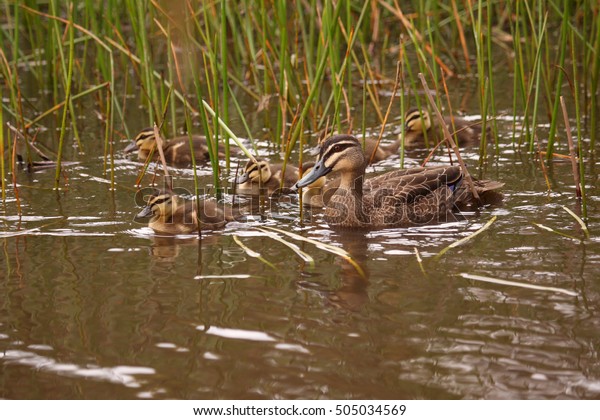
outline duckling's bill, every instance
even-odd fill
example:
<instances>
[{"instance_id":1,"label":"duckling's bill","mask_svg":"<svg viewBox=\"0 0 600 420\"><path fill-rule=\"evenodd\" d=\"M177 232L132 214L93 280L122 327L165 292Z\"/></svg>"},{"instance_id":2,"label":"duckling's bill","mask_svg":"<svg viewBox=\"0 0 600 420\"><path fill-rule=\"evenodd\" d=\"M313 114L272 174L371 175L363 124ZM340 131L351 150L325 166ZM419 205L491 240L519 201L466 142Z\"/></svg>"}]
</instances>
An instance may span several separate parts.
<instances>
[{"instance_id":1,"label":"duckling's bill","mask_svg":"<svg viewBox=\"0 0 600 420\"><path fill-rule=\"evenodd\" d=\"M249 179L249 174L248 172L244 172L235 179L235 183L237 184L241 184L246 183Z\"/></svg>"},{"instance_id":2,"label":"duckling's bill","mask_svg":"<svg viewBox=\"0 0 600 420\"><path fill-rule=\"evenodd\" d=\"M137 142L133 141L125 147L124 152L125 154L130 153L134 151L138 150Z\"/></svg>"},{"instance_id":3,"label":"duckling's bill","mask_svg":"<svg viewBox=\"0 0 600 420\"><path fill-rule=\"evenodd\" d=\"M153 215L153 211L151 206L149 205L147 205L136 215L135 219L147 218Z\"/></svg>"}]
</instances>

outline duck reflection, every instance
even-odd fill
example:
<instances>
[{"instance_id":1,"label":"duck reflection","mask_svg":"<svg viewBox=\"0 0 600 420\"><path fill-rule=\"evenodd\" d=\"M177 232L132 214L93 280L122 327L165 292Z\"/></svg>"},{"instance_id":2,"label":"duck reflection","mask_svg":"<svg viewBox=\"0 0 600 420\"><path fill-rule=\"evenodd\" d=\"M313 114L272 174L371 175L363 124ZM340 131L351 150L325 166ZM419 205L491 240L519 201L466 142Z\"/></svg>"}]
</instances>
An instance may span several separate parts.
<instances>
[{"instance_id":1,"label":"duck reflection","mask_svg":"<svg viewBox=\"0 0 600 420\"><path fill-rule=\"evenodd\" d=\"M152 244L150 247L150 253L155 260L159 262L174 262L181 253L182 247L187 246L198 245L198 237L188 238L184 238L173 236L152 236Z\"/></svg>"},{"instance_id":2,"label":"duck reflection","mask_svg":"<svg viewBox=\"0 0 600 420\"><path fill-rule=\"evenodd\" d=\"M367 268L367 241L363 232L356 232L341 230L336 232L336 236L331 239L338 239L341 243L341 248L351 255L351 260L341 257L336 257L335 264L340 266L339 273L341 284L337 289L328 291L326 294L328 302L334 306L352 311L360 311L368 300L368 295L367 290L369 283L369 272Z\"/></svg>"}]
</instances>

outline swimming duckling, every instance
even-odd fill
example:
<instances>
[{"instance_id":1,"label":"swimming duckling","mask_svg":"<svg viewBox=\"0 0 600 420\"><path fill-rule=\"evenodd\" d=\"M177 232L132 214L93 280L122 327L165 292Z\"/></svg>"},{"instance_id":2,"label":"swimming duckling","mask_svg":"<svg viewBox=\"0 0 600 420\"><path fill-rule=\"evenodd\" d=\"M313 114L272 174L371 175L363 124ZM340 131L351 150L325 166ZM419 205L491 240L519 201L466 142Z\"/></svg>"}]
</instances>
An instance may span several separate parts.
<instances>
[{"instance_id":1,"label":"swimming duckling","mask_svg":"<svg viewBox=\"0 0 600 420\"><path fill-rule=\"evenodd\" d=\"M271 164L264 160L258 160L255 162L249 159L241 175L238 176L235 181L239 192L246 194L258 195L262 192L266 191L269 195L287 193L292 192L291 188L298 179L298 168L287 163L285 170L285 174L282 174L283 164ZM283 176L283 185L281 182Z\"/></svg>"},{"instance_id":2,"label":"swimming duckling","mask_svg":"<svg viewBox=\"0 0 600 420\"><path fill-rule=\"evenodd\" d=\"M147 225L157 233L174 235L179 234L187 234L197 232L199 228L203 230L207 229L212 230L221 228L234 219L231 208L225 205L221 205L214 201L204 201L200 202L200 227L198 224L198 206L196 201L188 200L168 190L157 191L146 199L147 206L137 214L136 218L144 218L151 217Z\"/></svg>"},{"instance_id":3,"label":"swimming duckling","mask_svg":"<svg viewBox=\"0 0 600 420\"><path fill-rule=\"evenodd\" d=\"M461 185L463 175L460 166L445 166L429 168L420 167L402 170L392 171L363 182L365 168L367 163L359 141L351 135L335 135L326 140L321 147L319 160L308 174L295 184L296 189L305 187L331 172L340 172L340 185L325 206L324 218L330 226L350 228L377 228L406 226L429 223L438 223L446 221L459 196L456 192L461 191L460 200L473 202L474 198L469 189ZM480 180L481 193L488 188L495 189L501 187L501 183L489 184Z\"/></svg>"},{"instance_id":4,"label":"swimming duckling","mask_svg":"<svg viewBox=\"0 0 600 420\"><path fill-rule=\"evenodd\" d=\"M375 163L383 160L394 154L398 153L401 142L400 137L393 142L389 144L381 144L377 145L377 141L374 139L365 140L364 149L363 149L366 160L371 163Z\"/></svg>"},{"instance_id":5,"label":"swimming duckling","mask_svg":"<svg viewBox=\"0 0 600 420\"><path fill-rule=\"evenodd\" d=\"M167 164L182 166L188 166L192 164L192 155L190 151L189 138L187 135L177 137L163 142L163 150ZM156 141L154 133L154 129L150 127L143 130L136 136L133 142L124 149L125 154L137 150L139 160L146 160L148 156L156 147ZM210 160L209 150L205 136L193 135L192 140L193 150L196 164L203 164ZM219 156L222 156L222 145L219 145ZM157 150L154 156L158 156Z\"/></svg>"},{"instance_id":6,"label":"swimming duckling","mask_svg":"<svg viewBox=\"0 0 600 420\"><path fill-rule=\"evenodd\" d=\"M420 111L418 108L412 108L406 112L404 121L405 131L405 146L410 147L425 144L425 134L430 145L434 145L444 139L444 134L442 129L435 124L428 111L424 109ZM482 131L481 124L476 122L471 122L459 117L445 117L444 121L447 126L450 133L455 135L458 140L458 146L471 145L479 143ZM488 128L487 135L491 135ZM400 134L399 139L402 139Z\"/></svg>"}]
</instances>

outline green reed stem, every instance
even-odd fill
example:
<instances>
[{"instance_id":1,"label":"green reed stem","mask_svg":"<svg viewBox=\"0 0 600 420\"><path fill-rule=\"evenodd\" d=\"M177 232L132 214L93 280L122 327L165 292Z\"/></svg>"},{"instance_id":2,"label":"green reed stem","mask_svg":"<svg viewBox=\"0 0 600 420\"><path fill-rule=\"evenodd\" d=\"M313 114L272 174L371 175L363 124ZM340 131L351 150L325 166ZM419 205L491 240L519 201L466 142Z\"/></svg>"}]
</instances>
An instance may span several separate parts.
<instances>
[{"instance_id":1,"label":"green reed stem","mask_svg":"<svg viewBox=\"0 0 600 420\"><path fill-rule=\"evenodd\" d=\"M581 115L579 91L579 81L577 69L578 62L575 58L576 54L576 47L573 30L571 31L570 44L571 58L573 69L573 86L572 93L574 98L577 141L578 167L583 219L587 221L587 198L585 184L584 145L582 139Z\"/></svg>"},{"instance_id":2,"label":"green reed stem","mask_svg":"<svg viewBox=\"0 0 600 420\"><path fill-rule=\"evenodd\" d=\"M299 120L295 127L291 137L285 154L282 172L285 173L285 168L297 140L301 133L302 127L302 123L308 114L311 104L319 90L320 83L323 78L324 72L328 59L327 54L322 54L320 62L315 76L315 80L312 85L308 96L301 112ZM329 43L324 46L329 49Z\"/></svg>"},{"instance_id":3,"label":"green reed stem","mask_svg":"<svg viewBox=\"0 0 600 420\"><path fill-rule=\"evenodd\" d=\"M563 71L558 71L555 92L555 97L553 105L550 130L549 133L548 143L546 151L546 157L549 163L552 161L553 157L556 130L559 117L560 98L562 94ZM559 61L558 65L560 68L564 68L564 63L566 52L566 47L569 36L568 34L569 30L568 20L569 14L569 2L565 2L565 6L564 10L560 36L561 40L560 45Z\"/></svg>"},{"instance_id":4,"label":"green reed stem","mask_svg":"<svg viewBox=\"0 0 600 420\"><path fill-rule=\"evenodd\" d=\"M168 81L173 82L177 79L176 78L174 67L175 67L174 60L173 44L171 35L172 33L171 28L169 23L166 30L167 34L167 63ZM171 123L171 132L174 136L177 132L177 116L176 99L175 95L169 94L169 99L170 103L169 107ZM164 83L160 85L164 87ZM164 98L162 98L163 102L164 104ZM171 85L173 86L172 82Z\"/></svg>"},{"instance_id":5,"label":"green reed stem","mask_svg":"<svg viewBox=\"0 0 600 420\"><path fill-rule=\"evenodd\" d=\"M362 116L361 123L362 145L364 151L366 144L366 126L367 104L367 81L366 77L363 77L362 92ZM363 74L365 74L365 70L366 65L363 65Z\"/></svg>"},{"instance_id":6,"label":"green reed stem","mask_svg":"<svg viewBox=\"0 0 600 420\"><path fill-rule=\"evenodd\" d=\"M535 76L529 88L528 99L533 93L534 101L532 116L532 125L533 133L527 133L529 136L529 152L533 152L535 147L535 136L539 103L541 79L541 57L543 48L540 46L546 34L547 13L543 18L543 22L539 26L539 31L536 39L537 45L537 51L535 55L534 64L533 62ZM529 106L529 100L528 100L525 113L526 119L528 115L527 111ZM538 19L542 19L541 14Z\"/></svg>"},{"instance_id":7,"label":"green reed stem","mask_svg":"<svg viewBox=\"0 0 600 420\"><path fill-rule=\"evenodd\" d=\"M6 177L5 170L5 148L4 131L3 126L4 128L3 115L3 107L0 107L0 172L1 194L3 204L5 204L6 198L6 180L5 175Z\"/></svg>"},{"instance_id":8,"label":"green reed stem","mask_svg":"<svg viewBox=\"0 0 600 420\"><path fill-rule=\"evenodd\" d=\"M405 101L406 103L406 91L404 73L405 46L402 38L400 41L400 55L399 59L400 67L400 86L401 90L400 99L400 114L403 119L407 112ZM405 152L405 137L406 131L403 126L400 136L400 169L404 168Z\"/></svg>"},{"instance_id":9,"label":"green reed stem","mask_svg":"<svg viewBox=\"0 0 600 420\"><path fill-rule=\"evenodd\" d=\"M226 21L227 13L226 0L221 0L220 10L221 9L221 26L220 41L220 56L221 82L223 85L221 103L221 108L224 122L228 125L229 119L229 105L228 96L229 90L224 87L228 85L228 73L227 34L227 19ZM230 169L230 150L228 138L227 138L224 145L225 147L225 158L227 173Z\"/></svg>"},{"instance_id":10,"label":"green reed stem","mask_svg":"<svg viewBox=\"0 0 600 420\"><path fill-rule=\"evenodd\" d=\"M72 18L73 20L73 8L69 6L69 23L68 27L69 43L69 51L67 75L65 80L66 82L65 105L69 103L71 98L71 91L74 60L74 28ZM59 144L57 154L56 168L54 188L58 189L59 185L61 170L62 153L65 135L66 133L66 126L68 106L64 106L63 111L60 131Z\"/></svg>"},{"instance_id":11,"label":"green reed stem","mask_svg":"<svg viewBox=\"0 0 600 420\"><path fill-rule=\"evenodd\" d=\"M197 170L196 159L195 153L191 153L191 158L193 175L194 187L194 193L196 198L197 208L200 209L200 189ZM186 128L186 131L188 135L189 145L190 150L194 151L193 138L192 130L193 132L193 126L191 116L188 107L184 107L184 112ZM197 220L199 228L198 231L198 236L201 237L201 229L200 210L197 213Z\"/></svg>"},{"instance_id":12,"label":"green reed stem","mask_svg":"<svg viewBox=\"0 0 600 420\"><path fill-rule=\"evenodd\" d=\"M590 151L594 151L598 133L598 117L599 97L598 90L600 83L600 24L598 21L598 16L599 10L596 10L596 16L593 25L595 29L596 36L594 42L594 47L589 56L593 69L591 75L591 96L590 129Z\"/></svg>"},{"instance_id":13,"label":"green reed stem","mask_svg":"<svg viewBox=\"0 0 600 420\"><path fill-rule=\"evenodd\" d=\"M252 147L255 154L258 155L258 150L256 144L254 140L249 126L244 115L244 113L230 85L227 85L227 88L231 97L234 106L237 112L241 122L244 127L246 134L247 135Z\"/></svg>"},{"instance_id":14,"label":"green reed stem","mask_svg":"<svg viewBox=\"0 0 600 420\"><path fill-rule=\"evenodd\" d=\"M486 42L488 78L488 89L485 90L485 115L482 114L482 143L487 146L487 128L488 124L487 119L488 103L493 118L492 121L492 135L495 139L495 143L496 151L499 151L499 144L497 136L496 108L495 93L494 95L493 68L492 43L493 36L492 31L492 17L491 13L492 7L491 0L488 0L486 9L487 13L487 35Z\"/></svg>"},{"instance_id":15,"label":"green reed stem","mask_svg":"<svg viewBox=\"0 0 600 420\"><path fill-rule=\"evenodd\" d=\"M64 78L68 75L67 65L62 47L60 32L58 22L57 20L53 20L55 35L57 41L59 56L60 54L60 62L62 69L64 87L66 87L67 83L72 83L72 80L67 80ZM73 104L70 98L68 99L67 106L69 111L73 133L78 145L79 150L83 150L81 141L76 122L77 120ZM58 8L56 4L56 0L51 0L51 8L54 15L59 15ZM73 8L73 4L69 3L69 8ZM70 25L73 26L72 16ZM70 41L74 43L74 39ZM72 72L71 77L72 79Z\"/></svg>"},{"instance_id":16,"label":"green reed stem","mask_svg":"<svg viewBox=\"0 0 600 420\"><path fill-rule=\"evenodd\" d=\"M152 83L153 67L149 44L147 37L148 31L146 27L146 20L148 16L148 11L150 10L144 2L135 0L127 0L126 3L133 29L134 38L136 42L137 50L139 52L142 74L142 78L141 82L145 88L146 97L145 104L148 110L148 117L149 125L152 125L156 119L159 108L158 103L158 95L154 83Z\"/></svg>"},{"instance_id":17,"label":"green reed stem","mask_svg":"<svg viewBox=\"0 0 600 420\"><path fill-rule=\"evenodd\" d=\"M113 121L112 93L110 89L107 92L107 102L106 100L107 116L105 126L105 144L109 144L110 146L109 150L110 154L110 178L111 184L110 188L113 192L115 189L115 173L114 150L114 142L112 130Z\"/></svg>"},{"instance_id":18,"label":"green reed stem","mask_svg":"<svg viewBox=\"0 0 600 420\"><path fill-rule=\"evenodd\" d=\"M287 30L286 26L287 22L287 0L275 0L275 7L276 17L279 29L280 44L278 60L279 64L279 75L278 86L277 88L279 92L279 106L277 109L277 119L275 137L274 137L276 144L281 144L282 138L284 134L284 128L286 113L286 109L284 99L287 89L286 67L285 64L287 60L287 52L288 48L287 43Z\"/></svg>"},{"instance_id":19,"label":"green reed stem","mask_svg":"<svg viewBox=\"0 0 600 420\"><path fill-rule=\"evenodd\" d=\"M213 180L217 199L221 199L221 191L219 175L219 150L218 146L219 142L221 129L220 131L218 121L220 118L220 107L219 84L219 76L217 68L217 62L216 51L213 50L209 51L210 67L212 79L212 89L213 93L212 100L215 112L215 116L212 120L212 127L213 139L207 139L207 143L209 146L209 150L212 150L211 159L211 165L213 172Z\"/></svg>"}]
</instances>

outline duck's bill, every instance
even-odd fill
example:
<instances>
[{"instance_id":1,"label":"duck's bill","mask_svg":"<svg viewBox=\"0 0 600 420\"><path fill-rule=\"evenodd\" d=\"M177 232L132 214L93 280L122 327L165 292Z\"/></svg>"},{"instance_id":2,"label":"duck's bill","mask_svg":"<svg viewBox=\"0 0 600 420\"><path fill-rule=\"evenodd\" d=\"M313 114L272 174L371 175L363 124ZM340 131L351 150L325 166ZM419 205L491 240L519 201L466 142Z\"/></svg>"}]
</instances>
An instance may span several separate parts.
<instances>
[{"instance_id":1,"label":"duck's bill","mask_svg":"<svg viewBox=\"0 0 600 420\"><path fill-rule=\"evenodd\" d=\"M151 216L152 216L153 212L151 206L145 206L136 216L136 218L147 218Z\"/></svg>"},{"instance_id":2,"label":"duck's bill","mask_svg":"<svg viewBox=\"0 0 600 420\"><path fill-rule=\"evenodd\" d=\"M125 153L130 153L137 150L138 148L136 143L132 141L124 150Z\"/></svg>"},{"instance_id":3,"label":"duck's bill","mask_svg":"<svg viewBox=\"0 0 600 420\"><path fill-rule=\"evenodd\" d=\"M307 174L301 179L296 183L294 187L295 189L302 188L311 184L320 178L326 175L331 172L331 168L326 167L320 159Z\"/></svg>"}]
</instances>

